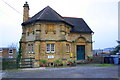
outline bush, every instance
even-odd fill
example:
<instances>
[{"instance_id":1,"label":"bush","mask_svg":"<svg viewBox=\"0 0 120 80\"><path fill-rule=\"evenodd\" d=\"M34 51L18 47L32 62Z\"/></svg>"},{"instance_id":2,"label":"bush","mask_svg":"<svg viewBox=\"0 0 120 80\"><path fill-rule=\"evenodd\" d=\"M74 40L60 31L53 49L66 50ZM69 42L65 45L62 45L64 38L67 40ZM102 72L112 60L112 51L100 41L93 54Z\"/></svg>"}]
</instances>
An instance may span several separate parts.
<instances>
[{"instance_id":1,"label":"bush","mask_svg":"<svg viewBox=\"0 0 120 80\"><path fill-rule=\"evenodd\" d=\"M41 62L42 64L46 64L47 61L46 60L42 60Z\"/></svg>"},{"instance_id":2,"label":"bush","mask_svg":"<svg viewBox=\"0 0 120 80\"><path fill-rule=\"evenodd\" d=\"M54 61L55 65L55 66L59 66L62 65L62 61L60 60L56 60Z\"/></svg>"}]
</instances>

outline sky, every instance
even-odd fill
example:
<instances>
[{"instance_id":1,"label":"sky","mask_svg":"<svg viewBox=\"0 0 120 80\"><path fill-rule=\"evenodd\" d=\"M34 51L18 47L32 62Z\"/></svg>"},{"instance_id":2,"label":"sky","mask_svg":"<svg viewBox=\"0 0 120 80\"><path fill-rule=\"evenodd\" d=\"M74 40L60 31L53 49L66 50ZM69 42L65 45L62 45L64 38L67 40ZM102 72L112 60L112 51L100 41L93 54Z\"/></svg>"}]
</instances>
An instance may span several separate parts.
<instances>
[{"instance_id":1,"label":"sky","mask_svg":"<svg viewBox=\"0 0 120 80\"><path fill-rule=\"evenodd\" d=\"M16 44L18 44L22 34L22 28L21 24L23 20L23 6L26 1L28 2L30 9L29 13L30 17L31 17L41 10L47 6L49 6L59 13L61 16L74 17L83 18L88 25L93 31L94 32L93 37L93 49L100 49L117 46L118 34L118 1L120 0L0 0L0 47L7 47L13 43Z\"/></svg>"}]
</instances>

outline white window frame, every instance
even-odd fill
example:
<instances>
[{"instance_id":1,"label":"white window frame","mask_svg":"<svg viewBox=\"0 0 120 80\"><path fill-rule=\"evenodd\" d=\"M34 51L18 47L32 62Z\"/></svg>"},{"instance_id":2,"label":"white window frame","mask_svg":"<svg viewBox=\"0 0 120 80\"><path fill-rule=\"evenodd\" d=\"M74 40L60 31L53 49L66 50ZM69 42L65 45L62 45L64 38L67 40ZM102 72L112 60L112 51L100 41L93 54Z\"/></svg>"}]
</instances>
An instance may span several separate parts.
<instances>
[{"instance_id":1,"label":"white window frame","mask_svg":"<svg viewBox=\"0 0 120 80\"><path fill-rule=\"evenodd\" d=\"M55 53L55 44L50 44L46 44L46 53ZM52 46L50 45L54 45L54 48L52 48ZM49 49L48 46L47 45L49 45ZM53 51L51 50L53 49Z\"/></svg>"}]
</instances>

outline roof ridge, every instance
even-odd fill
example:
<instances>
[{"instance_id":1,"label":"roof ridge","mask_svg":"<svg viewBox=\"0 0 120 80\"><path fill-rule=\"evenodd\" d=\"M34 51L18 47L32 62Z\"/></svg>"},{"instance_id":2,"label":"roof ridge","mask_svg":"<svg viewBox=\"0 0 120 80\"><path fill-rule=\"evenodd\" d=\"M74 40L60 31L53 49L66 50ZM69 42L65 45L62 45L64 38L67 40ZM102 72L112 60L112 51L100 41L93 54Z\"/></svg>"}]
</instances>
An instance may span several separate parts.
<instances>
[{"instance_id":1,"label":"roof ridge","mask_svg":"<svg viewBox=\"0 0 120 80\"><path fill-rule=\"evenodd\" d=\"M41 15L36 19L39 19L43 14L48 6L44 8L43 13L41 13Z\"/></svg>"},{"instance_id":2,"label":"roof ridge","mask_svg":"<svg viewBox=\"0 0 120 80\"><path fill-rule=\"evenodd\" d=\"M76 18L81 19L83 18L75 17L71 17L63 16L63 18Z\"/></svg>"}]
</instances>

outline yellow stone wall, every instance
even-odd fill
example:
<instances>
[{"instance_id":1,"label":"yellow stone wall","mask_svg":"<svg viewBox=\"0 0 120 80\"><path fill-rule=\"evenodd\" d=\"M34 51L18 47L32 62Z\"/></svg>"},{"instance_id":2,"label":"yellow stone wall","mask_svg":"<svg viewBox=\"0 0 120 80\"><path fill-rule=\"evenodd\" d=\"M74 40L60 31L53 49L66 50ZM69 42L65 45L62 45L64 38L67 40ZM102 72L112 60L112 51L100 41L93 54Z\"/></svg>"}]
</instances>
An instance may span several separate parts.
<instances>
[{"instance_id":1,"label":"yellow stone wall","mask_svg":"<svg viewBox=\"0 0 120 80\"><path fill-rule=\"evenodd\" d=\"M54 60L61 59L65 59L69 60L70 58L70 53L73 53L73 58L71 59L76 60L76 45L85 45L85 56L92 56L92 35L89 33L70 33L71 27L63 23L57 22L56 23L50 22L36 22L38 23L31 24L24 26L23 25L22 44L22 51L23 57L34 57L36 61L37 60L47 60L49 62L53 62ZM46 53L46 44L48 43L54 43L55 45L55 53ZM29 53L27 52L28 48L27 45L29 44L33 44L34 46L34 53ZM69 44L70 46L70 52L66 52L66 44ZM48 59L48 55L53 55L56 57L53 59ZM27 36L27 32L29 32L29 36ZM34 31L34 35L33 33Z\"/></svg>"}]
</instances>

